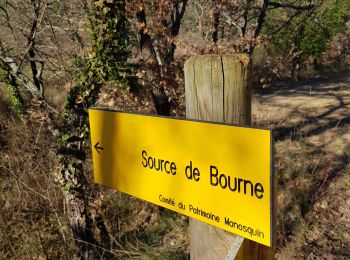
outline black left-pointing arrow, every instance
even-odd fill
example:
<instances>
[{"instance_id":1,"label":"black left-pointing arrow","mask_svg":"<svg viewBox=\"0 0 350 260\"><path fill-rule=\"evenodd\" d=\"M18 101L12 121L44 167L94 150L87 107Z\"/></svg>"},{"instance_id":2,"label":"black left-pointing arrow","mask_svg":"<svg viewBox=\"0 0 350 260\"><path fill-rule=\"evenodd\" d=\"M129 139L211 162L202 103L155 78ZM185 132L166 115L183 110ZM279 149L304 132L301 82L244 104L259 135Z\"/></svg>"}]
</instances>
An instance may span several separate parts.
<instances>
[{"instance_id":1,"label":"black left-pointing arrow","mask_svg":"<svg viewBox=\"0 0 350 260\"><path fill-rule=\"evenodd\" d=\"M94 147L99 154L101 152L98 150L104 150L104 148L99 146L99 142L97 142L94 146Z\"/></svg>"}]
</instances>

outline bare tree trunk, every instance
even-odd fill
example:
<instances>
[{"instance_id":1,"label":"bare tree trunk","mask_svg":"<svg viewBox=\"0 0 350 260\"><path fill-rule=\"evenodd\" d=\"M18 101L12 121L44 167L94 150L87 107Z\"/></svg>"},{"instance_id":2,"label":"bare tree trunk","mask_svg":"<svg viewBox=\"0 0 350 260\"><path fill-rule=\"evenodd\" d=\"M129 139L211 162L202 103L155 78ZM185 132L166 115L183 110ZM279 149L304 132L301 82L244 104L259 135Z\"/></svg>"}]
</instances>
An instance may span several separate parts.
<instances>
[{"instance_id":1,"label":"bare tree trunk","mask_svg":"<svg viewBox=\"0 0 350 260\"><path fill-rule=\"evenodd\" d=\"M219 27L220 23L220 13L218 9L216 9L214 10L213 19L213 27L212 40L214 44L217 44L218 40Z\"/></svg>"},{"instance_id":2,"label":"bare tree trunk","mask_svg":"<svg viewBox=\"0 0 350 260\"><path fill-rule=\"evenodd\" d=\"M139 46L141 50L147 49L152 57L153 64L146 68L148 77L151 83L150 90L156 113L160 115L169 115L171 110L172 104L166 91L166 88L172 88L175 83L173 80L175 75L173 65L176 46L175 42L173 40L179 33L181 22L185 12L188 0L184 0L179 3L174 3L171 9L166 11L170 15L162 19L160 25L162 30L161 36L156 39L149 32L151 28L147 28L147 19L144 1L142 1L139 9L135 14L139 27L138 35L139 41ZM163 4L159 4L157 12L160 12L160 9L164 8Z\"/></svg>"},{"instance_id":3,"label":"bare tree trunk","mask_svg":"<svg viewBox=\"0 0 350 260\"><path fill-rule=\"evenodd\" d=\"M93 185L90 180L89 182L83 167L85 156L85 152L81 150L82 146L81 139L73 137L71 140L67 140L68 144L66 144L59 150L60 158L59 167L56 173L56 178L60 183L63 190L66 214L70 224L76 246L76 255L83 259L99 259L102 257L110 257L109 253L105 249L110 249L110 241L107 229L97 207L94 206L94 199L97 197L96 192L93 192Z\"/></svg>"},{"instance_id":4,"label":"bare tree trunk","mask_svg":"<svg viewBox=\"0 0 350 260\"><path fill-rule=\"evenodd\" d=\"M32 94L33 98L42 99L43 97L41 93L34 83L25 75L20 71L18 66L15 61L11 58L4 55L2 51L0 49L0 60L4 65L8 67L8 72L20 83Z\"/></svg>"},{"instance_id":5,"label":"bare tree trunk","mask_svg":"<svg viewBox=\"0 0 350 260\"><path fill-rule=\"evenodd\" d=\"M156 110L156 113L159 115L163 115L167 116L170 115L171 105L171 103L170 103L163 87L155 87L153 88L152 89L152 94L151 92L153 102Z\"/></svg>"},{"instance_id":6,"label":"bare tree trunk","mask_svg":"<svg viewBox=\"0 0 350 260\"><path fill-rule=\"evenodd\" d=\"M300 62L298 57L294 57L292 61L292 77L295 82L297 82L299 80Z\"/></svg>"},{"instance_id":7,"label":"bare tree trunk","mask_svg":"<svg viewBox=\"0 0 350 260\"><path fill-rule=\"evenodd\" d=\"M38 71L37 64L35 60L35 56L34 43L33 43L31 48L30 48L28 53L29 57L29 61L32 73L32 76L34 84L41 94L43 95L43 82L41 76L41 71Z\"/></svg>"}]
</instances>

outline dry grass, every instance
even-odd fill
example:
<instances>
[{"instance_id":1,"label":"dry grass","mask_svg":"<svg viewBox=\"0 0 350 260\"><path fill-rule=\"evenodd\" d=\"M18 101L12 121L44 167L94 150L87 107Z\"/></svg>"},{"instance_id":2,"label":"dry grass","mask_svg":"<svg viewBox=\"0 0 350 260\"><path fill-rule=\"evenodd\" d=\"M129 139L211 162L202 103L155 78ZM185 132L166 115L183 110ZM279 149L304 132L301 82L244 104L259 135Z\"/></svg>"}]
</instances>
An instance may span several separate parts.
<instances>
[{"instance_id":1,"label":"dry grass","mask_svg":"<svg viewBox=\"0 0 350 260\"><path fill-rule=\"evenodd\" d=\"M70 259L74 257L74 244L69 225L65 216L62 192L55 182L53 173L57 164L55 150L56 143L48 129L47 121L40 121L41 117L35 116L35 111L30 110L29 115L21 119L15 118L5 96L3 102L0 102L0 206L0 259ZM116 259L186 259L188 254L187 219L179 215L109 189L98 188L102 189L102 207L110 233L111 247L101 249ZM91 171L91 160L87 160L86 170Z\"/></svg>"},{"instance_id":2,"label":"dry grass","mask_svg":"<svg viewBox=\"0 0 350 260\"><path fill-rule=\"evenodd\" d=\"M349 161L350 153L349 116L350 93L346 84L341 87L326 84L318 86L314 92L310 92L309 86L282 88L274 92L257 96L253 105L254 125L267 126L276 129L276 161L278 181L279 216L278 221L278 249L276 257L280 259L294 259L320 257L324 254L332 258L346 259L350 254L348 249L350 244L349 195ZM39 258L70 259L74 256L72 235L64 214L62 194L54 181L52 173L56 165L55 142L48 131L47 123L37 118L16 119L6 99L0 96L0 127L0 259L14 258L35 259ZM110 233L111 247L103 249L116 259L188 259L189 249L187 233L188 219L185 217L112 190L99 187L102 197L102 210ZM149 99L130 93L126 90L116 90L114 86L107 85L103 91L99 103L124 110L152 113L153 108ZM91 170L91 159L85 168Z\"/></svg>"},{"instance_id":3,"label":"dry grass","mask_svg":"<svg viewBox=\"0 0 350 260\"><path fill-rule=\"evenodd\" d=\"M62 194L55 184L51 173L55 165L55 156L52 150L50 136L45 130L45 126L27 121L25 123L8 117L8 121L1 121L0 137L1 135L0 161L0 258L4 259L13 258L45 258L49 256L57 258L69 258L71 247L67 239L70 235L63 216ZM58 243L63 250L57 250Z\"/></svg>"},{"instance_id":4,"label":"dry grass","mask_svg":"<svg viewBox=\"0 0 350 260\"><path fill-rule=\"evenodd\" d=\"M129 258L136 259L187 259L189 253L187 232L188 218L163 208L151 204L121 193L109 190L104 190L105 197L103 205L103 210L110 231L114 255L123 259Z\"/></svg>"},{"instance_id":5,"label":"dry grass","mask_svg":"<svg viewBox=\"0 0 350 260\"><path fill-rule=\"evenodd\" d=\"M348 206L345 189L350 190L349 173L350 144L349 107L350 101L349 74L345 73L337 78L332 78L325 80L280 85L266 89L262 95L257 95L253 107L255 124L263 125L275 129L275 136L276 162L278 182L278 222L277 251L276 258L281 259L320 259L327 256L327 259L347 259L350 253L346 247L350 242L349 237L330 233L334 230L350 231L349 211L344 211Z\"/></svg>"}]
</instances>

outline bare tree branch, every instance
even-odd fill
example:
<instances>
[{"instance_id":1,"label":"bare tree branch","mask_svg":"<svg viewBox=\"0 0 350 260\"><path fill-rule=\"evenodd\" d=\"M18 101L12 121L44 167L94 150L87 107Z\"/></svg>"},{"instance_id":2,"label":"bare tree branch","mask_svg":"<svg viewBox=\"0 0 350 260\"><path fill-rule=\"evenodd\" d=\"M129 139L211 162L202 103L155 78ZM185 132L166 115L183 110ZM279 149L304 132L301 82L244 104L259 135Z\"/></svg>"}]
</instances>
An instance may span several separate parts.
<instances>
[{"instance_id":1,"label":"bare tree branch","mask_svg":"<svg viewBox=\"0 0 350 260\"><path fill-rule=\"evenodd\" d=\"M229 15L225 12L223 12L222 15L225 19L226 17L226 23L233 26L234 27L238 30L239 34L240 37L244 36L243 30L244 26L240 27L242 26L237 25L230 15Z\"/></svg>"},{"instance_id":2,"label":"bare tree branch","mask_svg":"<svg viewBox=\"0 0 350 260\"><path fill-rule=\"evenodd\" d=\"M276 29L267 35L270 36L277 33L278 32L289 25L293 19L302 13L301 11L299 11L295 12L291 17L290 15L289 19Z\"/></svg>"},{"instance_id":3,"label":"bare tree branch","mask_svg":"<svg viewBox=\"0 0 350 260\"><path fill-rule=\"evenodd\" d=\"M1 52L0 53L0 61L5 64L6 64L9 69L9 73L19 82L31 93L33 97L39 99L43 99L43 97L41 93L34 83L28 79L29 78L25 75L19 70L18 71L18 66L15 61L11 58L6 56Z\"/></svg>"},{"instance_id":4,"label":"bare tree branch","mask_svg":"<svg viewBox=\"0 0 350 260\"><path fill-rule=\"evenodd\" d=\"M275 2L271 1L270 3L269 1L269 6L271 6L275 8L287 8L296 10L300 11L304 11L312 9L314 6L315 5L311 3L308 5L296 5L289 3L285 3Z\"/></svg>"},{"instance_id":5,"label":"bare tree branch","mask_svg":"<svg viewBox=\"0 0 350 260\"><path fill-rule=\"evenodd\" d=\"M264 0L263 4L260 10L259 16L257 21L257 25L254 34L254 39L256 39L260 34L261 30L263 26L266 15L266 13L268 9L270 2L269 0ZM252 51L254 50L249 50L250 54L252 54Z\"/></svg>"},{"instance_id":6,"label":"bare tree branch","mask_svg":"<svg viewBox=\"0 0 350 260\"><path fill-rule=\"evenodd\" d=\"M5 7L0 6L0 11L1 11L5 14L5 18L7 26L9 27L12 33L13 33L13 29L10 23L10 18L8 12Z\"/></svg>"},{"instance_id":7,"label":"bare tree branch","mask_svg":"<svg viewBox=\"0 0 350 260\"><path fill-rule=\"evenodd\" d=\"M184 0L182 3L181 7L179 10L179 6L180 5L176 4L175 9L175 18L173 22L171 30L172 34L172 36L177 36L179 32L181 21L185 12L188 1L189 0Z\"/></svg>"},{"instance_id":8,"label":"bare tree branch","mask_svg":"<svg viewBox=\"0 0 350 260\"><path fill-rule=\"evenodd\" d=\"M29 40L29 44L28 47L22 57L18 66L18 69L21 69L23 62L25 58L29 52L33 47L37 31L41 24L46 11L47 3L45 0L45 5L40 17L38 17L38 12L37 15L33 20L32 29L30 35L28 36Z\"/></svg>"}]
</instances>

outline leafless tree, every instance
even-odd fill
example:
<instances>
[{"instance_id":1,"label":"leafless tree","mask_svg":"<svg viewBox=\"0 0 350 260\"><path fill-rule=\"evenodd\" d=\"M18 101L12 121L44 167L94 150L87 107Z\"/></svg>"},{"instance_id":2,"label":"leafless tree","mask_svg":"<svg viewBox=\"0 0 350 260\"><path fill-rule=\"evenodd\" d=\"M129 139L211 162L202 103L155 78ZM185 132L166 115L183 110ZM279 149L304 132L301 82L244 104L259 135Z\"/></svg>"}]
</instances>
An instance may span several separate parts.
<instances>
[{"instance_id":1,"label":"leafless tree","mask_svg":"<svg viewBox=\"0 0 350 260\"><path fill-rule=\"evenodd\" d=\"M255 0L232 0L210 1L202 0L193 2L194 9L195 8L200 29L204 32L205 39L209 40L214 46L223 51L252 54L255 48L267 35L262 35L262 31L264 26L266 17L270 11L278 9L287 9L291 11L286 18L281 23L276 25L273 32L270 32L270 35L277 32L290 23L292 19L299 15L303 12L311 10L315 6L313 2L301 0L291 1ZM208 48L212 51L213 49Z\"/></svg>"},{"instance_id":2,"label":"leafless tree","mask_svg":"<svg viewBox=\"0 0 350 260\"><path fill-rule=\"evenodd\" d=\"M46 78L54 77L67 83L72 77L67 68L71 65L67 62L69 53L78 53L83 47L80 32L82 26L81 22L82 18L75 14L70 13L70 9L79 10L71 7L75 4L56 0L7 0L0 3L0 61L8 67L8 72L25 88L30 92L33 98L43 100L45 96L44 93L44 71L46 71Z\"/></svg>"}]
</instances>

